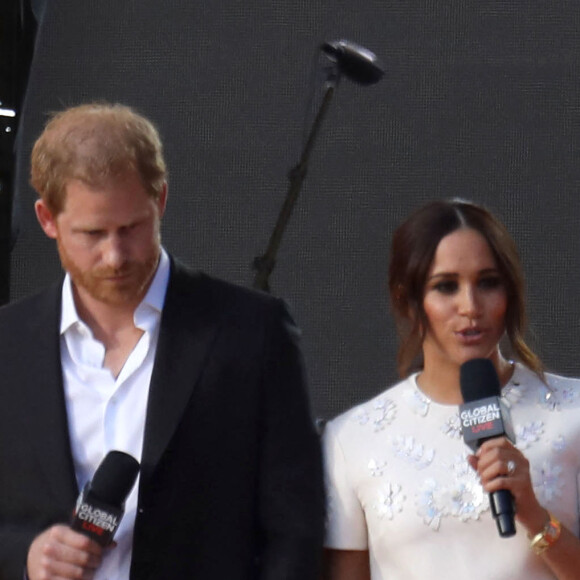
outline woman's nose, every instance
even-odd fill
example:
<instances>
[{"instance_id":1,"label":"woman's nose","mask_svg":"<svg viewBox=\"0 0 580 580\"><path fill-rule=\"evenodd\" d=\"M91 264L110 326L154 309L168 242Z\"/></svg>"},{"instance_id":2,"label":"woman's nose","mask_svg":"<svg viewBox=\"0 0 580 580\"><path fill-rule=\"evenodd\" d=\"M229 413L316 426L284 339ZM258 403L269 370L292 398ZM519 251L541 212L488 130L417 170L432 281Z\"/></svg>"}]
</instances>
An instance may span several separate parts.
<instances>
[{"instance_id":1,"label":"woman's nose","mask_svg":"<svg viewBox=\"0 0 580 580\"><path fill-rule=\"evenodd\" d=\"M459 294L459 313L470 318L474 318L480 316L480 308L476 290L473 286L467 286L463 288Z\"/></svg>"}]
</instances>

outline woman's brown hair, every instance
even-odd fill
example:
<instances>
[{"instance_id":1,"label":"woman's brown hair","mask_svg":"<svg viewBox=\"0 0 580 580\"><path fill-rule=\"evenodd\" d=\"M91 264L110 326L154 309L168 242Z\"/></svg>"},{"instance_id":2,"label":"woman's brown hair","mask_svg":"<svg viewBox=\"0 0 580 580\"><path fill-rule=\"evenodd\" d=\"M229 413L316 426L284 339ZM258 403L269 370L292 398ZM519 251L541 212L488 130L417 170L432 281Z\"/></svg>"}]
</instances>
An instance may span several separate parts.
<instances>
[{"instance_id":1,"label":"woman's brown hair","mask_svg":"<svg viewBox=\"0 0 580 580\"><path fill-rule=\"evenodd\" d=\"M471 202L459 199L430 202L412 213L394 232L391 248L389 272L389 287L391 303L401 341L397 359L397 368L402 377L408 375L420 354L428 323L423 307L424 290L429 270L439 243L444 237L461 228L469 228L477 231L487 240L497 264L507 295L507 306L505 323L507 336L514 354L527 366L539 375L544 376L541 361L525 342L524 337L526 327L525 292L523 273L516 245L504 225L486 209Z\"/></svg>"}]
</instances>

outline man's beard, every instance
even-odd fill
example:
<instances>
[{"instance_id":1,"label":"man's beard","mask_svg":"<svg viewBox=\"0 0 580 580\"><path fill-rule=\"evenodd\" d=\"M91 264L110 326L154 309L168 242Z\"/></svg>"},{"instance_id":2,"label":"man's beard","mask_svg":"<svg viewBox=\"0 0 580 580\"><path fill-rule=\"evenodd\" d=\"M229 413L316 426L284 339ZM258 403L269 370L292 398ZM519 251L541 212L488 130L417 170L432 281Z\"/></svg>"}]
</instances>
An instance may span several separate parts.
<instances>
[{"instance_id":1,"label":"man's beard","mask_svg":"<svg viewBox=\"0 0 580 580\"><path fill-rule=\"evenodd\" d=\"M124 263L120 268L100 268L89 271L84 271L80 269L57 239L58 249L62 266L69 274L73 283L76 287L85 291L94 299L106 304L114 306L126 304L138 304L144 296L158 264L161 249L157 246L145 261L139 262L133 261ZM115 276L122 276L121 280L110 280Z\"/></svg>"}]
</instances>

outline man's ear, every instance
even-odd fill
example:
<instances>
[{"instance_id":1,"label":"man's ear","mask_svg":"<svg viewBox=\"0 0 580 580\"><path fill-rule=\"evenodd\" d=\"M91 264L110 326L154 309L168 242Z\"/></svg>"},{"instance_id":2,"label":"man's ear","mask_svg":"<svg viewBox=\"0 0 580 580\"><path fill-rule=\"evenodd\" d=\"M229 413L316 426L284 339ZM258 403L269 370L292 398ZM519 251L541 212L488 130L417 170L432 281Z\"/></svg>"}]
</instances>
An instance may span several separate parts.
<instances>
[{"instance_id":1,"label":"man's ear","mask_svg":"<svg viewBox=\"0 0 580 580\"><path fill-rule=\"evenodd\" d=\"M35 203L35 211L38 221L44 232L49 238L56 239L58 235L58 231L55 217L42 199L38 199Z\"/></svg>"},{"instance_id":2,"label":"man's ear","mask_svg":"<svg viewBox=\"0 0 580 580\"><path fill-rule=\"evenodd\" d=\"M163 187L158 200L157 201L157 205L159 213L159 218L163 217L166 208L168 192L168 186L167 182L164 182Z\"/></svg>"}]
</instances>

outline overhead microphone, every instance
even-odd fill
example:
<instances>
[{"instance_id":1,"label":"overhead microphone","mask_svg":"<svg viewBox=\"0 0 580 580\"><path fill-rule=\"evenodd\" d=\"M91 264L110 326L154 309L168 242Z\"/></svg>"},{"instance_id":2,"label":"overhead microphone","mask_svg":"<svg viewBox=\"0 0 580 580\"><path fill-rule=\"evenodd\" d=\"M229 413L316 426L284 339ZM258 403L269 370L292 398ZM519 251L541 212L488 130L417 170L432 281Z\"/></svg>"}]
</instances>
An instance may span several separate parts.
<instances>
[{"instance_id":1,"label":"overhead microphone","mask_svg":"<svg viewBox=\"0 0 580 580\"><path fill-rule=\"evenodd\" d=\"M140 467L138 461L129 454L115 450L108 453L97 468L92 480L87 483L79 496L72 516L70 525L72 529L88 536L102 546L106 546L111 543L124 513L125 501L135 483Z\"/></svg>"},{"instance_id":2,"label":"overhead microphone","mask_svg":"<svg viewBox=\"0 0 580 580\"><path fill-rule=\"evenodd\" d=\"M326 42L321 45L321 50L331 59L336 63L342 73L356 83L364 85L369 85L377 82L384 76L384 71L376 55L369 50L353 42L344 39L341 40Z\"/></svg>"},{"instance_id":3,"label":"overhead microphone","mask_svg":"<svg viewBox=\"0 0 580 580\"><path fill-rule=\"evenodd\" d=\"M253 267L256 271L253 286L258 289L269 292L269 277L276 264L276 257L281 241L284 230L289 219L307 173L309 157L315 142L316 135L327 112L341 74L362 85L368 85L376 83L383 77L384 72L375 54L363 47L347 40L338 40L324 43L318 47L333 64L326 66L325 92L303 147L299 162L289 172L290 183L287 194L270 237L267 248L264 254L254 258Z\"/></svg>"},{"instance_id":4,"label":"overhead microphone","mask_svg":"<svg viewBox=\"0 0 580 580\"><path fill-rule=\"evenodd\" d=\"M515 437L509 412L501 398L501 387L497 373L491 360L485 358L471 359L460 366L460 389L465 404L460 405L459 411L464 442L474 451L488 439L504 436L515 444ZM513 496L509 490L501 489L490 493L490 502L492 513L501 537L510 537L516 533L515 522L515 508Z\"/></svg>"}]
</instances>

